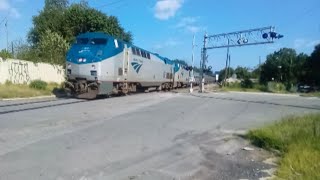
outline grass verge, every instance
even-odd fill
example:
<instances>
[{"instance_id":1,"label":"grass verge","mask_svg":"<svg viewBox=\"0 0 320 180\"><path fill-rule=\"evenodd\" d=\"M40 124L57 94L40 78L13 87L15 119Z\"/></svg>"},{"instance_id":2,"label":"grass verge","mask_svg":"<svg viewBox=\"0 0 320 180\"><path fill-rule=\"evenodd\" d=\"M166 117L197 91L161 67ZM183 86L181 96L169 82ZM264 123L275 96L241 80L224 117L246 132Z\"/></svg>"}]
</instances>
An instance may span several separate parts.
<instances>
[{"instance_id":1,"label":"grass verge","mask_svg":"<svg viewBox=\"0 0 320 180\"><path fill-rule=\"evenodd\" d=\"M222 87L222 90L225 91L233 91L248 92L266 92L264 91L259 90L261 89L248 88L234 87Z\"/></svg>"},{"instance_id":2,"label":"grass verge","mask_svg":"<svg viewBox=\"0 0 320 180\"><path fill-rule=\"evenodd\" d=\"M313 92L309 93L306 93L300 94L300 96L305 97L319 97L320 99L320 92Z\"/></svg>"},{"instance_id":3,"label":"grass verge","mask_svg":"<svg viewBox=\"0 0 320 180\"><path fill-rule=\"evenodd\" d=\"M55 83L49 83L46 88L41 90L39 89L30 88L30 86L25 84L21 84L21 85L6 83L8 84L0 84L0 99L13 98L23 98L41 96L52 95L52 93L55 88L59 88L59 85Z\"/></svg>"},{"instance_id":4,"label":"grass verge","mask_svg":"<svg viewBox=\"0 0 320 180\"><path fill-rule=\"evenodd\" d=\"M307 180L320 179L320 114L311 114L298 117L294 116L288 117L266 127L249 131L247 135L251 142L257 146L270 150L279 150L281 159L276 173L277 179L302 179Z\"/></svg>"},{"instance_id":5,"label":"grass verge","mask_svg":"<svg viewBox=\"0 0 320 180\"><path fill-rule=\"evenodd\" d=\"M230 83L226 86L223 86L222 89L224 91L232 91L249 92L269 92L266 86L255 83L253 83L251 88L248 88L242 87L240 83Z\"/></svg>"}]
</instances>

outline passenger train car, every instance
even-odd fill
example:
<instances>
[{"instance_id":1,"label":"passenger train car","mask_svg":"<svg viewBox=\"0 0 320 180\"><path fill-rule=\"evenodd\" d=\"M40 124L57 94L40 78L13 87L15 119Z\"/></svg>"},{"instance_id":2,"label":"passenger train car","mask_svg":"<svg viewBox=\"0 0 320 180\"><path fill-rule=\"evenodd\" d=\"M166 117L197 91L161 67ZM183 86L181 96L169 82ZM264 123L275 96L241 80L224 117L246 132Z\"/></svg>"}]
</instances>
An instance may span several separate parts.
<instances>
[{"instance_id":1,"label":"passenger train car","mask_svg":"<svg viewBox=\"0 0 320 180\"><path fill-rule=\"evenodd\" d=\"M189 69L180 65L169 59L126 42L122 41L104 33L93 32L81 34L76 37L76 41L71 47L67 54L66 70L67 76L66 88L70 89L71 93L80 98L94 99L98 95L125 94L136 91L143 90L154 87L160 90L169 90L173 88L183 87L189 85Z\"/></svg>"}]
</instances>

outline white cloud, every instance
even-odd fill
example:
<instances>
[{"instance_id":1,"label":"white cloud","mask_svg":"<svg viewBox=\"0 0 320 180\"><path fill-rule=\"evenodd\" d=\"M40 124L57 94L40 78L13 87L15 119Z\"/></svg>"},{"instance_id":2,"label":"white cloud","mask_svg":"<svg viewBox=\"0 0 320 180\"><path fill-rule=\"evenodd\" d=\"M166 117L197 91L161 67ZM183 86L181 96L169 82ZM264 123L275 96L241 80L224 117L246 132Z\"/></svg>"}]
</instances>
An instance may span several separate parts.
<instances>
[{"instance_id":1,"label":"white cloud","mask_svg":"<svg viewBox=\"0 0 320 180\"><path fill-rule=\"evenodd\" d=\"M319 44L320 44L320 40L312 40L314 41L310 41L307 45L309 47L314 47Z\"/></svg>"},{"instance_id":2,"label":"white cloud","mask_svg":"<svg viewBox=\"0 0 320 180\"><path fill-rule=\"evenodd\" d=\"M307 41L306 39L296 39L294 42L294 48L297 48L298 49L306 45Z\"/></svg>"},{"instance_id":3,"label":"white cloud","mask_svg":"<svg viewBox=\"0 0 320 180\"><path fill-rule=\"evenodd\" d=\"M298 49L309 48L313 47L318 44L320 43L320 40L313 40L302 38L298 38L300 39L296 39L294 42L294 48Z\"/></svg>"},{"instance_id":4,"label":"white cloud","mask_svg":"<svg viewBox=\"0 0 320 180\"><path fill-rule=\"evenodd\" d=\"M178 23L176 27L181 28L179 27L184 27L188 25L196 23L198 18L194 17L185 17L181 19L179 23Z\"/></svg>"},{"instance_id":5,"label":"white cloud","mask_svg":"<svg viewBox=\"0 0 320 180\"><path fill-rule=\"evenodd\" d=\"M166 40L165 42L160 44L160 43L158 44L156 44L152 47L156 50L158 50L163 49L169 47L174 47L179 45L180 43L181 45L181 42L175 39L169 38L171 39Z\"/></svg>"},{"instance_id":6,"label":"white cloud","mask_svg":"<svg viewBox=\"0 0 320 180\"><path fill-rule=\"evenodd\" d=\"M5 11L9 10L11 6L10 5L7 0L0 0L0 11Z\"/></svg>"},{"instance_id":7,"label":"white cloud","mask_svg":"<svg viewBox=\"0 0 320 180\"><path fill-rule=\"evenodd\" d=\"M187 30L192 33L196 33L200 31L201 27L190 25L191 26L187 26L186 29Z\"/></svg>"},{"instance_id":8,"label":"white cloud","mask_svg":"<svg viewBox=\"0 0 320 180\"><path fill-rule=\"evenodd\" d=\"M11 8L10 12L10 16L16 18L20 18L21 16L21 15L17 9L15 8Z\"/></svg>"},{"instance_id":9,"label":"white cloud","mask_svg":"<svg viewBox=\"0 0 320 180\"><path fill-rule=\"evenodd\" d=\"M15 18L19 18L21 16L19 12L16 8L12 7L8 0L0 0L0 12L8 13L8 16Z\"/></svg>"},{"instance_id":10,"label":"white cloud","mask_svg":"<svg viewBox=\"0 0 320 180\"><path fill-rule=\"evenodd\" d=\"M185 0L158 0L154 8L155 12L155 17L161 20L166 20L170 18L175 16L176 12L180 9L184 1Z\"/></svg>"},{"instance_id":11,"label":"white cloud","mask_svg":"<svg viewBox=\"0 0 320 180\"><path fill-rule=\"evenodd\" d=\"M200 31L206 29L202 27L197 25L198 19L200 18L196 17L184 17L184 19L183 17L175 27L181 29L182 29L188 32L195 33L199 32Z\"/></svg>"}]
</instances>

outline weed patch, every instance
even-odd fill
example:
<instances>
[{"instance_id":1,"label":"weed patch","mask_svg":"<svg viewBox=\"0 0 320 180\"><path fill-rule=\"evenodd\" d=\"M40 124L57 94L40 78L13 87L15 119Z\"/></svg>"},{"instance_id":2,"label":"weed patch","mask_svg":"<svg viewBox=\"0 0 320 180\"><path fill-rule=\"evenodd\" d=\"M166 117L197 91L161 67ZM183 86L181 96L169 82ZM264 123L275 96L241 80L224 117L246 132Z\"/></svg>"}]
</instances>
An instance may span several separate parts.
<instances>
[{"instance_id":1,"label":"weed patch","mask_svg":"<svg viewBox=\"0 0 320 180\"><path fill-rule=\"evenodd\" d=\"M266 127L249 131L247 136L251 141L255 145L269 150L274 149L279 151L282 158L279 165L279 169L277 171L277 175L279 178L290 179L320 179L320 118L320 114L312 114L299 117L294 116L288 117Z\"/></svg>"}]
</instances>

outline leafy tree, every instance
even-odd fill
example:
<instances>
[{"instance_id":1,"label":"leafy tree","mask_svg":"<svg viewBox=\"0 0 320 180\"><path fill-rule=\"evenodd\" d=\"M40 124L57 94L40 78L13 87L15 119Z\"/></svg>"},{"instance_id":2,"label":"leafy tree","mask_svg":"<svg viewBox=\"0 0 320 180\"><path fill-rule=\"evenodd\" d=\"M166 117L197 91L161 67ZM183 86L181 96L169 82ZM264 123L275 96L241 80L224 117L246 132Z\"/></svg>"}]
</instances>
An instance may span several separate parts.
<instances>
[{"instance_id":1,"label":"leafy tree","mask_svg":"<svg viewBox=\"0 0 320 180\"><path fill-rule=\"evenodd\" d=\"M303 53L300 53L296 58L293 64L292 70L294 78L293 78L295 82L306 82L308 78L309 80L310 78L310 72L311 70L309 66L308 68L308 64L309 56Z\"/></svg>"},{"instance_id":2,"label":"leafy tree","mask_svg":"<svg viewBox=\"0 0 320 180\"><path fill-rule=\"evenodd\" d=\"M12 58L13 58L13 57L12 53L11 53L5 49L2 49L0 52L0 57L5 59Z\"/></svg>"},{"instance_id":3,"label":"leafy tree","mask_svg":"<svg viewBox=\"0 0 320 180\"><path fill-rule=\"evenodd\" d=\"M293 49L287 48L283 48L278 51L274 52L274 53L267 56L267 60L266 61L261 67L261 69L260 82L265 83L272 80L272 78L277 81L284 83L290 83L294 81L293 68L294 63L296 58L296 51Z\"/></svg>"},{"instance_id":4,"label":"leafy tree","mask_svg":"<svg viewBox=\"0 0 320 180\"><path fill-rule=\"evenodd\" d=\"M253 82L247 77L245 77L243 81L242 79L240 86L241 85L242 88L253 88Z\"/></svg>"},{"instance_id":5,"label":"leafy tree","mask_svg":"<svg viewBox=\"0 0 320 180\"><path fill-rule=\"evenodd\" d=\"M68 6L68 0L46 0L44 9L40 11L39 15L33 17L33 27L29 33L28 39L33 45L37 45L39 43L40 35L44 33L48 29L59 34L65 38L70 44L76 35L81 33L90 32L94 32L98 31L107 33L116 37L124 40L128 42L132 42L132 35L130 32L126 32L121 26L117 18L113 16L108 16L100 11L93 8L89 7L87 2L83 1L77 4L73 4L70 6Z\"/></svg>"},{"instance_id":6,"label":"leafy tree","mask_svg":"<svg viewBox=\"0 0 320 180\"><path fill-rule=\"evenodd\" d=\"M66 0L46 0L44 9L40 11L39 15L33 17L33 26L30 31L28 35L28 41L35 46L37 46L40 40L40 35L44 33L45 33L46 30L51 30L52 32L56 32L62 35L64 35L62 31L64 27L69 25L64 23L64 14L67 8L68 1Z\"/></svg>"},{"instance_id":7,"label":"leafy tree","mask_svg":"<svg viewBox=\"0 0 320 180\"><path fill-rule=\"evenodd\" d=\"M49 30L48 30L43 34L41 36L40 42L39 44L40 56L47 60L49 63L56 64L64 64L65 60L65 54L69 47L69 45L65 39L57 33Z\"/></svg>"},{"instance_id":8,"label":"leafy tree","mask_svg":"<svg viewBox=\"0 0 320 180\"><path fill-rule=\"evenodd\" d=\"M20 50L19 55L29 59L31 59L31 53L43 61L54 63L62 63L65 55L65 48L72 43L75 37L81 33L90 32L104 32L128 42L132 42L132 35L130 32L126 32L120 24L117 18L113 16L108 16L100 11L90 7L89 6L86 0L82 0L78 3L69 5L69 0L45 0L45 4L44 9L40 11L38 15L33 17L33 26L29 32L28 37L29 45L20 46ZM54 44L56 43L63 43L61 44Z\"/></svg>"},{"instance_id":9,"label":"leafy tree","mask_svg":"<svg viewBox=\"0 0 320 180\"><path fill-rule=\"evenodd\" d=\"M237 76L238 79L241 79L250 78L250 75L249 68L238 66L235 70L234 72Z\"/></svg>"},{"instance_id":10,"label":"leafy tree","mask_svg":"<svg viewBox=\"0 0 320 180\"><path fill-rule=\"evenodd\" d=\"M320 85L320 44L319 44L317 45L316 45L314 50L311 54L310 59L308 63L308 67L310 68L310 79L314 81L315 84Z\"/></svg>"},{"instance_id":11,"label":"leafy tree","mask_svg":"<svg viewBox=\"0 0 320 180\"><path fill-rule=\"evenodd\" d=\"M62 33L66 39L70 42L72 41L74 37L81 33L90 32L94 32L98 31L107 33L118 38L128 42L132 42L132 36L130 32L125 32L125 30L121 27L119 22L117 18L113 16L108 16L101 12L93 8L91 8L87 5L82 3L83 4L74 4L69 7L66 11L64 15L65 19L63 20L65 25Z\"/></svg>"},{"instance_id":12,"label":"leafy tree","mask_svg":"<svg viewBox=\"0 0 320 180\"><path fill-rule=\"evenodd\" d=\"M225 76L226 68L222 69L219 73L219 82L223 81L225 78ZM234 73L235 72L233 68L229 67L231 68L227 68L228 72L228 74L227 78L230 78Z\"/></svg>"},{"instance_id":13,"label":"leafy tree","mask_svg":"<svg viewBox=\"0 0 320 180\"><path fill-rule=\"evenodd\" d=\"M251 73L251 78L259 79L261 70L261 66L257 66L259 67L254 68L252 72Z\"/></svg>"},{"instance_id":14,"label":"leafy tree","mask_svg":"<svg viewBox=\"0 0 320 180\"><path fill-rule=\"evenodd\" d=\"M47 10L57 9L58 10L66 9L68 7L69 1L67 0L45 0L45 5L44 9Z\"/></svg>"}]
</instances>

